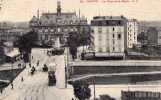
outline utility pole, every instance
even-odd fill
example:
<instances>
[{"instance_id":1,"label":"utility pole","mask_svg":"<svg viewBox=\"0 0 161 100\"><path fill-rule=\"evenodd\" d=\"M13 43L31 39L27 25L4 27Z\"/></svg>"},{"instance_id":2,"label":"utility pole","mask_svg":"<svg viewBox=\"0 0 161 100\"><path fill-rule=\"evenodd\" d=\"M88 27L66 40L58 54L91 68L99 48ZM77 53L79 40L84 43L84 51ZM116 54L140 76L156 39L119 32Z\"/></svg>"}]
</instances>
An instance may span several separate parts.
<instances>
[{"instance_id":1,"label":"utility pole","mask_svg":"<svg viewBox=\"0 0 161 100\"><path fill-rule=\"evenodd\" d=\"M12 57L11 60L11 68L12 78L13 80L13 74L14 76L13 69L14 59Z\"/></svg>"},{"instance_id":2,"label":"utility pole","mask_svg":"<svg viewBox=\"0 0 161 100\"><path fill-rule=\"evenodd\" d=\"M94 94L94 100L96 99L96 95L95 88L95 76L93 80L93 84Z\"/></svg>"}]
</instances>

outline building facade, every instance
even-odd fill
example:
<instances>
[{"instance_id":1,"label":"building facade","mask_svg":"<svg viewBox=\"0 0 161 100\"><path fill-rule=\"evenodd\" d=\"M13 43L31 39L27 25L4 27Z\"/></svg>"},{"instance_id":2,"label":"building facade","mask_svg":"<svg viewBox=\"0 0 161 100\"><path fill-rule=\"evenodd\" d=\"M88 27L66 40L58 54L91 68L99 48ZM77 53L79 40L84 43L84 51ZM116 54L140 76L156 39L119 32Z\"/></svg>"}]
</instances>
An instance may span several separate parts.
<instances>
[{"instance_id":1,"label":"building facade","mask_svg":"<svg viewBox=\"0 0 161 100\"><path fill-rule=\"evenodd\" d=\"M34 15L30 22L30 27L35 30L38 34L38 39L40 44L47 43L52 43L50 44L55 45L57 44L55 40L59 40L56 38L59 38L61 44L65 43L66 39L67 36L68 38L68 33L75 31L74 32L84 33L88 31L89 33L89 26L85 17L80 17L80 13L78 17L75 12L62 12L61 9L61 5L59 1L57 4L57 12L55 13L42 13L42 14L39 19L39 13L37 17L35 16Z\"/></svg>"},{"instance_id":2,"label":"building facade","mask_svg":"<svg viewBox=\"0 0 161 100\"><path fill-rule=\"evenodd\" d=\"M158 33L158 45L161 45L161 30L159 30Z\"/></svg>"},{"instance_id":3,"label":"building facade","mask_svg":"<svg viewBox=\"0 0 161 100\"><path fill-rule=\"evenodd\" d=\"M14 42L18 40L20 36L24 35L24 33L25 35L27 31L24 31L27 29L23 30L25 29L16 29L12 28L9 28L5 29L0 29L0 41L4 42L2 41L7 42Z\"/></svg>"},{"instance_id":4,"label":"building facade","mask_svg":"<svg viewBox=\"0 0 161 100\"><path fill-rule=\"evenodd\" d=\"M25 34L29 31L29 28L22 28L14 27L14 25L10 25L10 23L2 22L0 24L0 42L14 42L18 40L20 36L21 36Z\"/></svg>"},{"instance_id":5,"label":"building facade","mask_svg":"<svg viewBox=\"0 0 161 100\"><path fill-rule=\"evenodd\" d=\"M139 25L137 20L135 19L129 19L127 23L127 43L126 41L127 45L127 48L133 48L134 45L137 44L137 39L138 29L138 25Z\"/></svg>"},{"instance_id":6,"label":"building facade","mask_svg":"<svg viewBox=\"0 0 161 100\"><path fill-rule=\"evenodd\" d=\"M0 45L0 64L3 64L5 61L5 53L4 49L2 45Z\"/></svg>"},{"instance_id":7,"label":"building facade","mask_svg":"<svg viewBox=\"0 0 161 100\"><path fill-rule=\"evenodd\" d=\"M122 91L121 94L121 100L161 100L161 93L157 92L148 92L144 91L146 92L142 91Z\"/></svg>"},{"instance_id":8,"label":"building facade","mask_svg":"<svg viewBox=\"0 0 161 100\"><path fill-rule=\"evenodd\" d=\"M125 17L121 16L97 16L99 17L94 17L92 21L91 22L91 47L94 51L96 53L124 53L125 47L125 39L126 27L126 23L127 19Z\"/></svg>"}]
</instances>

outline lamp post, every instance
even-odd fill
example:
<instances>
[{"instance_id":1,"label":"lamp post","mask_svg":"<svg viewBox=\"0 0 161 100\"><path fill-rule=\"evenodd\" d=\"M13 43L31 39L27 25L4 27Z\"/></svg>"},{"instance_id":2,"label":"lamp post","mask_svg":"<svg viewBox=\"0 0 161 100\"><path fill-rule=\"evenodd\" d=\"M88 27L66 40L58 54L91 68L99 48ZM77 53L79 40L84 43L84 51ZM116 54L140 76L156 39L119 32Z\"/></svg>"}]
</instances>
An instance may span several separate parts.
<instances>
[{"instance_id":1,"label":"lamp post","mask_svg":"<svg viewBox=\"0 0 161 100\"><path fill-rule=\"evenodd\" d=\"M94 95L94 100L96 99L96 95L95 88L95 77L94 77L93 81L93 85L94 93L93 91Z\"/></svg>"},{"instance_id":2,"label":"lamp post","mask_svg":"<svg viewBox=\"0 0 161 100\"><path fill-rule=\"evenodd\" d=\"M68 56L68 47L66 47L66 52L65 57L64 61L65 59L65 88L67 88L67 81L68 75L67 77L68 73L68 68L67 70L68 64L68 59L69 61Z\"/></svg>"},{"instance_id":3,"label":"lamp post","mask_svg":"<svg viewBox=\"0 0 161 100\"><path fill-rule=\"evenodd\" d=\"M13 79L13 68L14 60L15 59L11 58L11 71L12 75L11 80Z\"/></svg>"}]
</instances>

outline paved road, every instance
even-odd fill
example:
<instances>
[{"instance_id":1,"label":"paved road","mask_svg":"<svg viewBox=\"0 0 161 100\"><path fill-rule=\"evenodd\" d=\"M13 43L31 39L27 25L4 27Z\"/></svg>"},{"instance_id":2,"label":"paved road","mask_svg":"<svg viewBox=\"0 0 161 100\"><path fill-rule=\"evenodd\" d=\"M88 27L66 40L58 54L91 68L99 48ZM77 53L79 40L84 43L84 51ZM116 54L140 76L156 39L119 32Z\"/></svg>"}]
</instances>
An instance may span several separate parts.
<instances>
[{"instance_id":1,"label":"paved road","mask_svg":"<svg viewBox=\"0 0 161 100\"><path fill-rule=\"evenodd\" d=\"M27 68L14 80L13 85L14 89L12 90L10 84L3 92L3 94L0 94L0 100L39 100L53 100L53 98L56 100L65 100L65 99L65 98L71 98L72 94L72 89L69 90L63 89L60 90L60 88L65 88L65 68L64 55L58 56L53 56L51 57L46 55L46 49L34 49L32 52L33 59L32 60L32 66L35 66L37 71L36 72L33 76L30 73L31 68L28 65ZM56 64L56 73L57 83L55 87L48 87L48 73L42 72L42 68L44 64L47 64L53 62L51 63L55 62ZM40 63L38 67L37 65L37 62L39 59ZM23 76L24 81L22 83L21 80ZM66 94L70 94L68 95L64 95L64 93ZM66 100L69 100L71 99L67 99Z\"/></svg>"}]
</instances>

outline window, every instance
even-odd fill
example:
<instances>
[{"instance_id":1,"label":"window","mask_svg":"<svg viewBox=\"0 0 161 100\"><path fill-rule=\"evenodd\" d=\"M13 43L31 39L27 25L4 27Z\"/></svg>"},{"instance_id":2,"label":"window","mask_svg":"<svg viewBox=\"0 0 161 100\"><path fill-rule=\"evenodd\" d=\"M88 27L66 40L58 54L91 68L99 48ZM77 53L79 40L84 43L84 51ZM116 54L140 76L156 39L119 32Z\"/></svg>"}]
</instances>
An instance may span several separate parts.
<instances>
[{"instance_id":1,"label":"window","mask_svg":"<svg viewBox=\"0 0 161 100\"><path fill-rule=\"evenodd\" d=\"M118 25L121 25L121 21L118 21Z\"/></svg>"},{"instance_id":2,"label":"window","mask_svg":"<svg viewBox=\"0 0 161 100\"><path fill-rule=\"evenodd\" d=\"M40 28L39 32L41 33L42 31Z\"/></svg>"},{"instance_id":3,"label":"window","mask_svg":"<svg viewBox=\"0 0 161 100\"><path fill-rule=\"evenodd\" d=\"M135 35L134 37L134 41L136 39Z\"/></svg>"},{"instance_id":4,"label":"window","mask_svg":"<svg viewBox=\"0 0 161 100\"><path fill-rule=\"evenodd\" d=\"M91 32L94 33L94 29L91 29Z\"/></svg>"},{"instance_id":5,"label":"window","mask_svg":"<svg viewBox=\"0 0 161 100\"><path fill-rule=\"evenodd\" d=\"M115 45L115 41L113 39L113 45Z\"/></svg>"},{"instance_id":6,"label":"window","mask_svg":"<svg viewBox=\"0 0 161 100\"><path fill-rule=\"evenodd\" d=\"M113 47L113 51L115 51L115 47Z\"/></svg>"},{"instance_id":7,"label":"window","mask_svg":"<svg viewBox=\"0 0 161 100\"><path fill-rule=\"evenodd\" d=\"M72 28L69 30L72 32L75 30Z\"/></svg>"},{"instance_id":8,"label":"window","mask_svg":"<svg viewBox=\"0 0 161 100\"><path fill-rule=\"evenodd\" d=\"M69 23L65 20L64 23L67 24Z\"/></svg>"},{"instance_id":9,"label":"window","mask_svg":"<svg viewBox=\"0 0 161 100\"><path fill-rule=\"evenodd\" d=\"M108 47L106 47L106 52L110 52L110 51Z\"/></svg>"},{"instance_id":10,"label":"window","mask_svg":"<svg viewBox=\"0 0 161 100\"><path fill-rule=\"evenodd\" d=\"M66 18L69 18L68 14L67 16L66 14Z\"/></svg>"},{"instance_id":11,"label":"window","mask_svg":"<svg viewBox=\"0 0 161 100\"><path fill-rule=\"evenodd\" d=\"M48 32L48 29L45 29L45 32Z\"/></svg>"},{"instance_id":12,"label":"window","mask_svg":"<svg viewBox=\"0 0 161 100\"><path fill-rule=\"evenodd\" d=\"M70 24L73 24L73 21L71 19Z\"/></svg>"},{"instance_id":13,"label":"window","mask_svg":"<svg viewBox=\"0 0 161 100\"><path fill-rule=\"evenodd\" d=\"M98 28L98 33L102 33L102 28Z\"/></svg>"},{"instance_id":14,"label":"window","mask_svg":"<svg viewBox=\"0 0 161 100\"><path fill-rule=\"evenodd\" d=\"M113 35L113 39L115 37L114 33Z\"/></svg>"},{"instance_id":15,"label":"window","mask_svg":"<svg viewBox=\"0 0 161 100\"><path fill-rule=\"evenodd\" d=\"M49 30L52 32L54 32L54 29Z\"/></svg>"},{"instance_id":16,"label":"window","mask_svg":"<svg viewBox=\"0 0 161 100\"><path fill-rule=\"evenodd\" d=\"M62 30L59 28L56 30L59 32Z\"/></svg>"},{"instance_id":17,"label":"window","mask_svg":"<svg viewBox=\"0 0 161 100\"><path fill-rule=\"evenodd\" d=\"M115 31L115 28L113 26L113 31Z\"/></svg>"},{"instance_id":18,"label":"window","mask_svg":"<svg viewBox=\"0 0 161 100\"><path fill-rule=\"evenodd\" d=\"M120 41L121 37L121 34L118 34L118 38Z\"/></svg>"},{"instance_id":19,"label":"window","mask_svg":"<svg viewBox=\"0 0 161 100\"><path fill-rule=\"evenodd\" d=\"M99 41L103 40L102 39L101 33L98 38L99 38Z\"/></svg>"},{"instance_id":20,"label":"window","mask_svg":"<svg viewBox=\"0 0 161 100\"><path fill-rule=\"evenodd\" d=\"M102 48L100 46L99 48L99 52L102 52Z\"/></svg>"},{"instance_id":21,"label":"window","mask_svg":"<svg viewBox=\"0 0 161 100\"><path fill-rule=\"evenodd\" d=\"M149 98L153 97L153 93L149 92L147 92L147 97Z\"/></svg>"}]
</instances>

